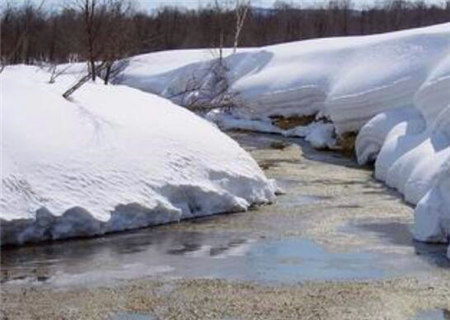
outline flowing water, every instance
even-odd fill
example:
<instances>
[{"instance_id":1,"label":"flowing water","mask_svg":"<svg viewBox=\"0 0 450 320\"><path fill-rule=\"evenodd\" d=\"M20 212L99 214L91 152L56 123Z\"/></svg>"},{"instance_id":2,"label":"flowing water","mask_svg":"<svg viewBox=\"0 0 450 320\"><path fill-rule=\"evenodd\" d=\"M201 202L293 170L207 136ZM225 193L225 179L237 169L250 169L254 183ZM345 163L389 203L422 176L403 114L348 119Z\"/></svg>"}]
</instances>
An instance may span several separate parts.
<instances>
[{"instance_id":1,"label":"flowing water","mask_svg":"<svg viewBox=\"0 0 450 320\"><path fill-rule=\"evenodd\" d=\"M357 167L354 161L332 152L317 152L297 139L284 139L276 136L234 133L234 137L254 156L269 176L274 177L285 191L275 204L244 213L209 217L167 226L121 233L93 239L84 239L5 249L1 253L2 283L60 286L99 284L144 277L185 277L248 280L264 283L290 283L308 280L353 280L384 279L407 274L418 276L432 274L434 270L445 270L450 266L445 258L445 247L413 243L409 229L411 224L411 209L401 202L397 194L386 189L372 179L370 171Z\"/></svg>"}]
</instances>

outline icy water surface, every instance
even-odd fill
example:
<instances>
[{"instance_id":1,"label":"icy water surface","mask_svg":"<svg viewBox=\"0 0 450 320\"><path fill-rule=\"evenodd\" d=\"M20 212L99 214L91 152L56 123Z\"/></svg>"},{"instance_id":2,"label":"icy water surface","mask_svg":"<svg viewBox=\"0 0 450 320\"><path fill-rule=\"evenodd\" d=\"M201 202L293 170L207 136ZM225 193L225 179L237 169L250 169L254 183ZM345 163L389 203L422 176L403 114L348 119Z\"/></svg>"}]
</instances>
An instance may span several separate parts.
<instances>
[{"instance_id":1,"label":"icy water surface","mask_svg":"<svg viewBox=\"0 0 450 320\"><path fill-rule=\"evenodd\" d=\"M428 264L433 265L439 269L450 269L450 263L446 257L447 249L447 244L433 244L416 241L412 238L411 226L403 223L395 222L379 223L381 222L368 222L357 223L356 225L349 223L342 231L355 234L361 237L366 237L370 236L382 239L386 246L393 245L412 249L414 255L405 257L400 255L393 256L397 261L408 260L413 257L418 258L415 260L424 260Z\"/></svg>"},{"instance_id":2,"label":"icy water surface","mask_svg":"<svg viewBox=\"0 0 450 320\"><path fill-rule=\"evenodd\" d=\"M382 255L363 251L337 252L330 251L310 239L290 237L286 238L247 238L241 234L228 232L196 232L173 230L160 230L153 228L96 239L61 242L52 244L2 250L2 281L15 280L21 282L26 281L46 283L58 286L101 283L119 280L158 275L173 276L219 278L256 281L266 283L276 282L289 283L308 280L346 280L379 279L427 269L429 265L415 256L400 259L392 255Z\"/></svg>"},{"instance_id":3,"label":"icy water surface","mask_svg":"<svg viewBox=\"0 0 450 320\"><path fill-rule=\"evenodd\" d=\"M428 310L419 312L412 320L450 320L450 311L445 309L431 309L433 310Z\"/></svg>"},{"instance_id":4,"label":"icy water surface","mask_svg":"<svg viewBox=\"0 0 450 320\"><path fill-rule=\"evenodd\" d=\"M336 191L360 185L370 197L382 200L392 196L380 189L372 190L351 168L346 174L355 174L353 180L337 175L341 167L353 168L354 162L334 153L320 153L302 145L303 158L280 158L286 154L279 153L290 143L302 143L296 139L285 140L275 136L242 134L236 137L248 150L263 150L265 154L257 155L259 162L271 167L286 170L275 173L279 184L286 192L276 204L251 212L211 217L158 228L151 228L130 232L116 234L94 239L76 240L16 248L3 248L1 252L1 278L4 283L29 283L59 286L102 284L123 280L145 277L185 277L218 278L255 281L261 283L292 283L310 280L355 280L382 279L397 276L430 274L433 270L449 268L445 257L445 247L413 243L408 225L400 222L389 222L373 220L349 222L342 228L345 234L351 234L360 239L367 237L376 238L378 248L383 249L374 251L370 245L351 246L339 250L322 244L324 238L331 244L344 241L331 234L318 240L301 232L309 227L315 216L327 210L336 215L347 214L347 210L365 210L365 199L351 198L343 204L337 204ZM301 181L310 162L320 168L322 162L335 166L322 178L313 176L309 181ZM406 254L387 253L392 246L410 249ZM306 192L332 186L330 193L314 194ZM139 319L139 314L127 316Z\"/></svg>"},{"instance_id":5,"label":"icy water surface","mask_svg":"<svg viewBox=\"0 0 450 320\"><path fill-rule=\"evenodd\" d=\"M335 253L329 252L311 240L298 238L278 239L260 239L246 238L239 234L227 233L205 233L150 229L107 237L99 239L72 241L41 246L27 247L2 251L2 270L4 278L45 282L60 285L99 282L110 279L127 279L142 276L160 274L179 276L211 277L268 282L290 282L319 279L325 280L338 279L365 279L378 278L390 273L389 266L372 254L363 252L347 253Z\"/></svg>"},{"instance_id":6,"label":"icy water surface","mask_svg":"<svg viewBox=\"0 0 450 320\"><path fill-rule=\"evenodd\" d=\"M132 312L121 312L109 318L109 320L156 320L156 318L150 315L140 313Z\"/></svg>"}]
</instances>

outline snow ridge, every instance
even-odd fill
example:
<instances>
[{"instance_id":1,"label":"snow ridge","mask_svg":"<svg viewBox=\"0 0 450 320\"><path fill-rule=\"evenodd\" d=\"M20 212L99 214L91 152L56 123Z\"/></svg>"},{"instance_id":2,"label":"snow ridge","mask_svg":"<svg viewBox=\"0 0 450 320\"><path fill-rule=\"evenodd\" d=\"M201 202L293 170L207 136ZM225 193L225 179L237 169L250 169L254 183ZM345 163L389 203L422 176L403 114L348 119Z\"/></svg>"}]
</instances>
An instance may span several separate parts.
<instances>
[{"instance_id":1,"label":"snow ridge","mask_svg":"<svg viewBox=\"0 0 450 320\"><path fill-rule=\"evenodd\" d=\"M350 132L359 132L356 142L356 153L359 163L375 162L375 176L404 194L405 200L417 206L415 212L416 221L414 234L416 239L424 241L446 241L450 234L450 47L450 23L428 27L369 36L345 37L302 41L246 50L224 59L228 72L229 91L235 94L234 102L237 107L228 114L209 114L208 117L224 127L303 136L318 148L332 145L336 134L342 136ZM198 87L190 92L190 98L202 99L203 88L209 88L211 84L207 66L214 61L202 60L165 73L158 73L156 69L150 76L139 74L147 79L148 86L141 86L140 89L167 96L167 92L183 92L188 86L188 80L191 75L197 80ZM313 115L320 120L324 118L332 122L320 125L283 130L272 124L272 116L299 117ZM124 84L135 86L137 70L127 69L124 74ZM187 101L175 100L182 104ZM319 131L311 133L314 128Z\"/></svg>"},{"instance_id":2,"label":"snow ridge","mask_svg":"<svg viewBox=\"0 0 450 320\"><path fill-rule=\"evenodd\" d=\"M378 35L308 40L250 49L246 49L239 53L224 58L229 86L229 92L235 97L234 102L238 107L234 111L236 117L251 120L262 120L268 122L270 116L307 116L317 114L329 117L335 125L337 134L359 131L366 122L379 113L397 108L411 107L414 103L414 96L432 71L448 56L450 49L450 23ZM151 66L154 59L161 62L161 55L155 58L153 53L138 57L140 62L147 61L147 67L130 60L130 67L125 70L122 80L123 84L170 98L177 104L187 105L195 101L207 101L214 77L211 75L212 65L218 61L205 58L205 52L201 50L190 51L191 56L198 55L199 60L171 70L164 69L159 72L157 66ZM189 92L184 95L176 95L183 92Z\"/></svg>"},{"instance_id":3,"label":"snow ridge","mask_svg":"<svg viewBox=\"0 0 450 320\"><path fill-rule=\"evenodd\" d=\"M376 178L386 182L390 186L395 188L404 194L406 201L416 205L414 235L417 240L432 242L447 242L450 235L450 113L450 54L444 60L440 61L414 96L414 107L407 110L392 110L377 116L367 123L362 129L358 137L356 147L359 163L365 163L375 159L375 172ZM447 254L450 259L450 245Z\"/></svg>"},{"instance_id":4,"label":"snow ridge","mask_svg":"<svg viewBox=\"0 0 450 320\"><path fill-rule=\"evenodd\" d=\"M48 84L49 74L35 67L25 66L9 66L1 74L3 98L2 105L3 124L2 133L2 192L0 200L1 245L95 235L137 228L211 214L246 210L252 205L275 201L275 183L267 179L255 161L238 144L207 121L165 99L124 86L107 86L89 82L75 93L71 101L65 100L60 94L77 79L72 75L61 75L54 84Z\"/></svg>"}]
</instances>

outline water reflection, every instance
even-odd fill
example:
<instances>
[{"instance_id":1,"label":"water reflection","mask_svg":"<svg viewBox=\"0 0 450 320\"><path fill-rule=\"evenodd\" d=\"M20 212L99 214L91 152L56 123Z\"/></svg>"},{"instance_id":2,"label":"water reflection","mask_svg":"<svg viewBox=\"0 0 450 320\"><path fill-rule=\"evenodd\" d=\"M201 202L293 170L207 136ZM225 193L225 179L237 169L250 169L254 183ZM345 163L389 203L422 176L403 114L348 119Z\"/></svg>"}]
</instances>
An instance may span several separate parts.
<instances>
[{"instance_id":1,"label":"water reflection","mask_svg":"<svg viewBox=\"0 0 450 320\"><path fill-rule=\"evenodd\" d=\"M141 313L131 312L120 312L116 314L109 318L109 320L155 320L157 319L153 316Z\"/></svg>"},{"instance_id":2,"label":"water reflection","mask_svg":"<svg viewBox=\"0 0 450 320\"><path fill-rule=\"evenodd\" d=\"M427 310L419 312L412 320L450 320L450 311L446 309L433 309L431 310Z\"/></svg>"},{"instance_id":3,"label":"water reflection","mask_svg":"<svg viewBox=\"0 0 450 320\"><path fill-rule=\"evenodd\" d=\"M2 281L25 279L36 283L40 281L54 285L82 284L99 282L107 283L113 280L127 279L164 273L175 276L212 277L263 282L293 282L311 280L376 279L404 273L408 264L410 269L417 268L417 263L410 261L404 264L393 263L394 259L388 255L381 256L366 252L330 252L311 240L299 238L247 238L241 234L228 232L190 232L156 228L95 239L62 242L41 246L32 246L2 250Z\"/></svg>"},{"instance_id":4,"label":"water reflection","mask_svg":"<svg viewBox=\"0 0 450 320\"><path fill-rule=\"evenodd\" d=\"M442 268L450 268L450 262L447 258L447 244L441 244L425 243L414 240L411 231L411 227L409 224L397 222L377 222L371 223L363 223L347 227L346 230L364 236L369 232L375 235L383 242L387 244L393 244L404 247L413 247L416 255L419 259L434 266Z\"/></svg>"}]
</instances>

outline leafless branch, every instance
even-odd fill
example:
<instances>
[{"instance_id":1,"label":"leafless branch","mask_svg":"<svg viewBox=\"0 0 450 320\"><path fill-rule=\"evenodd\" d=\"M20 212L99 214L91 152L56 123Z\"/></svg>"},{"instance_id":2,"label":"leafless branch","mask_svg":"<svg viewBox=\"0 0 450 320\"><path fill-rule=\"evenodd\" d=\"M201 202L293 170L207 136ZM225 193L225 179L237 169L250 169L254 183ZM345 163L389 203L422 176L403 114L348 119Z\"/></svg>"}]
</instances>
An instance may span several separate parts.
<instances>
[{"instance_id":1,"label":"leafless branch","mask_svg":"<svg viewBox=\"0 0 450 320\"><path fill-rule=\"evenodd\" d=\"M92 79L91 70L89 70L87 74L80 79L74 85L64 92L62 96L66 99L68 99L74 92L80 88L91 79ZM94 72L100 72L106 67L105 64L100 64L102 65L97 66Z\"/></svg>"},{"instance_id":2,"label":"leafless branch","mask_svg":"<svg viewBox=\"0 0 450 320\"><path fill-rule=\"evenodd\" d=\"M240 35L244 25L246 19L247 13L251 5L251 1L249 0L236 0L236 6L235 10L236 18L236 27L234 37L233 49L233 53L236 53L238 45Z\"/></svg>"}]
</instances>

